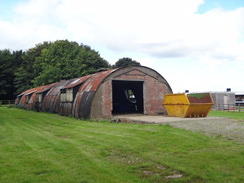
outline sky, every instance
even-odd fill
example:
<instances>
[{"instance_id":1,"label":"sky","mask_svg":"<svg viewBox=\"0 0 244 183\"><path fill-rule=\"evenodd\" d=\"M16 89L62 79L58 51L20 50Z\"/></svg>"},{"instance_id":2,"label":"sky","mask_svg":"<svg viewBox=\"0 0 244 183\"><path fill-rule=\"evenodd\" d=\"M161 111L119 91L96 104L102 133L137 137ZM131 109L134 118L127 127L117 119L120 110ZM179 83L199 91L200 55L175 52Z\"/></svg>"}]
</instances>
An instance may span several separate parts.
<instances>
[{"instance_id":1,"label":"sky","mask_svg":"<svg viewBox=\"0 0 244 183\"><path fill-rule=\"evenodd\" d=\"M21 50L27 50L44 41L67 40L91 46L91 48L99 52L101 56L111 64L113 64L121 58L125 57L129 57L141 63L141 65L149 67L161 74L169 83L174 93L184 92L186 90L193 92L222 92L229 88L236 93L244 90L244 0L88 0L0 0L0 49Z\"/></svg>"}]
</instances>

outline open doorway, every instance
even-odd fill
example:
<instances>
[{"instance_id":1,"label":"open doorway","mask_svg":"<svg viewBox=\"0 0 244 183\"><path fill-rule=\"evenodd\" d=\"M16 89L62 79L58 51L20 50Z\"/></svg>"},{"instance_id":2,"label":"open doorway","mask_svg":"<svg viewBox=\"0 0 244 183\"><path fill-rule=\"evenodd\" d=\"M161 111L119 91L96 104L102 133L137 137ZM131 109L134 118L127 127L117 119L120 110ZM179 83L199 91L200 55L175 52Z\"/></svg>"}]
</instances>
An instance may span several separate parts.
<instances>
[{"instance_id":1,"label":"open doorway","mask_svg":"<svg viewBox=\"0 0 244 183\"><path fill-rule=\"evenodd\" d=\"M143 81L121 81L115 80L113 82L112 80L112 85L113 105L113 109L112 114L121 114L138 113L142 113L144 112L143 101Z\"/></svg>"}]
</instances>

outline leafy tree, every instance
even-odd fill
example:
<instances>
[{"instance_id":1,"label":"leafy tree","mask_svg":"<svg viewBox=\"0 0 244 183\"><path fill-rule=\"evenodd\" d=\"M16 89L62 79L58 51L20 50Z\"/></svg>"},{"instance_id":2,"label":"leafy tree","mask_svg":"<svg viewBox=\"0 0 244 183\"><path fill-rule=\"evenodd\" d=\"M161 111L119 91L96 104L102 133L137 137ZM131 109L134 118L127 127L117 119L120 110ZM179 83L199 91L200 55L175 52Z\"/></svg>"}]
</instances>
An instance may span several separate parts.
<instances>
[{"instance_id":1,"label":"leafy tree","mask_svg":"<svg viewBox=\"0 0 244 183\"><path fill-rule=\"evenodd\" d=\"M66 79L69 79L86 75L91 74L95 72L100 68L105 67L109 67L108 62L101 58L99 54L88 46L82 44L80 45L75 42L70 42L67 40L59 40L52 43L46 48L42 49L40 57L36 57L34 65L34 71L38 71L38 75L34 77L33 83L36 86L44 85Z\"/></svg>"},{"instance_id":2,"label":"leafy tree","mask_svg":"<svg viewBox=\"0 0 244 183\"><path fill-rule=\"evenodd\" d=\"M1 50L0 53L0 79L1 77L0 84L0 98L3 99L4 99L5 96L7 96L9 88L11 87L11 84L8 76L12 74L12 68L11 70L12 60L12 56L10 51L8 50Z\"/></svg>"},{"instance_id":3,"label":"leafy tree","mask_svg":"<svg viewBox=\"0 0 244 183\"><path fill-rule=\"evenodd\" d=\"M79 44L75 42L70 42L67 40L60 40L53 42L45 42L38 44L33 48L31 48L25 52L17 51L12 53L8 50L4 50L0 52L0 74L1 78L0 85L0 98L4 95L10 95L18 94L30 88L48 84L50 83L57 82L64 79L69 79L86 75L91 74L98 71L98 69L110 67L107 61L100 57L99 53L92 49L87 45Z\"/></svg>"},{"instance_id":4,"label":"leafy tree","mask_svg":"<svg viewBox=\"0 0 244 183\"><path fill-rule=\"evenodd\" d=\"M26 90L34 87L34 84L32 83L34 79L34 78L38 76L41 70L35 69L34 70L34 65L37 58L41 56L42 52L43 49L47 49L50 45L50 43L48 42L44 42L41 44L37 44L36 47L30 49L25 52L22 56L22 61L18 69L16 70L15 75L16 76L14 82L14 84L17 89L16 93L20 93Z\"/></svg>"},{"instance_id":5,"label":"leafy tree","mask_svg":"<svg viewBox=\"0 0 244 183\"><path fill-rule=\"evenodd\" d=\"M17 51L11 52L10 50L6 49L4 50L0 50L0 79L1 77L0 84L0 99L10 100L11 99L15 99L16 89L14 86L14 82L15 74L14 74L16 70L19 66L22 60L21 56L23 55L22 51Z\"/></svg>"},{"instance_id":6,"label":"leafy tree","mask_svg":"<svg viewBox=\"0 0 244 183\"><path fill-rule=\"evenodd\" d=\"M138 65L142 65L140 63L136 61L131 59L132 58L125 57L120 59L115 63L114 67L113 65L114 68L127 66Z\"/></svg>"}]
</instances>

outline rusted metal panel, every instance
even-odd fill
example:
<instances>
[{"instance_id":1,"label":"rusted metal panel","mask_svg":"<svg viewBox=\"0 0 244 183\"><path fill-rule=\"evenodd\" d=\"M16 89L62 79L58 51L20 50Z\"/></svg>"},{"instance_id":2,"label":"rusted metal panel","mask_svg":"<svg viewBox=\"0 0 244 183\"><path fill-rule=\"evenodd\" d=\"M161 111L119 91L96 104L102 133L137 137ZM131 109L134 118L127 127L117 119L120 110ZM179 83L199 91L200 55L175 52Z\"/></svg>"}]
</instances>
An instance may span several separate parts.
<instances>
[{"instance_id":1,"label":"rusted metal panel","mask_svg":"<svg viewBox=\"0 0 244 183\"><path fill-rule=\"evenodd\" d=\"M64 89L68 88L72 88L83 83L89 78L93 75L86 75L88 76L84 76L79 78L74 79L71 83L65 86Z\"/></svg>"},{"instance_id":2,"label":"rusted metal panel","mask_svg":"<svg viewBox=\"0 0 244 183\"><path fill-rule=\"evenodd\" d=\"M62 102L64 103L60 103L59 109L60 107L59 111L59 114L63 116L71 116L72 112L73 102Z\"/></svg>"},{"instance_id":3,"label":"rusted metal panel","mask_svg":"<svg viewBox=\"0 0 244 183\"><path fill-rule=\"evenodd\" d=\"M94 94L99 85L100 85L106 76L107 76L118 69L117 67L116 69L112 69L110 70L97 73L90 75L90 77L83 83L79 89L75 99L74 105L73 106L72 115L76 117L84 117L86 118L90 116L90 111L92 100L94 96Z\"/></svg>"},{"instance_id":4,"label":"rusted metal panel","mask_svg":"<svg viewBox=\"0 0 244 183\"><path fill-rule=\"evenodd\" d=\"M45 92L49 90L51 89L49 88L51 88L57 84L58 83L53 83L51 84L40 87L39 86L39 90L38 88L36 93L40 93Z\"/></svg>"},{"instance_id":5,"label":"rusted metal panel","mask_svg":"<svg viewBox=\"0 0 244 183\"><path fill-rule=\"evenodd\" d=\"M63 81L60 82L47 93L43 102L43 111L45 112L58 113L61 115L69 116L72 115L72 110L74 101L73 100L65 101L61 101L61 90L66 90L66 89L79 87L91 77L91 75L89 75L87 76L81 77ZM75 89L73 93L73 98L75 98L77 92L74 92L79 89Z\"/></svg>"},{"instance_id":6,"label":"rusted metal panel","mask_svg":"<svg viewBox=\"0 0 244 183\"><path fill-rule=\"evenodd\" d=\"M35 89L34 87L34 89L30 89L23 92L18 96L21 96L19 100L19 104L18 102L17 106L23 108L28 109L28 103L26 101L26 94L31 92L36 90Z\"/></svg>"},{"instance_id":7,"label":"rusted metal panel","mask_svg":"<svg viewBox=\"0 0 244 183\"><path fill-rule=\"evenodd\" d=\"M62 81L57 84L50 89L47 93L42 103L42 111L47 112L55 113L59 113L61 114L60 110L59 112L60 106L60 90L64 88L67 85L73 82L76 79L70 79L72 80L68 80Z\"/></svg>"},{"instance_id":8,"label":"rusted metal panel","mask_svg":"<svg viewBox=\"0 0 244 183\"><path fill-rule=\"evenodd\" d=\"M94 91L96 91L97 87L100 85L104 78L113 72L118 69L113 69L111 70L105 71L86 76L59 82L44 86L27 90L19 95L16 100L16 102L20 107L28 109L34 109L37 111L41 111L54 113L58 113L62 115L70 115L74 114L78 117L89 117L90 110L90 106L94 95ZM74 102L60 102L60 91L63 89L67 89L70 88L76 88L74 95ZM43 98L42 99L41 103L37 97ZM42 97L39 96L39 95L43 93ZM74 105L74 103L75 102L78 104ZM76 105L76 109L73 109L75 107Z\"/></svg>"},{"instance_id":9,"label":"rusted metal panel","mask_svg":"<svg viewBox=\"0 0 244 183\"><path fill-rule=\"evenodd\" d=\"M36 93L40 92L41 91L50 89L50 88L56 84L57 83L53 83L48 85L38 87L36 88L30 89L23 92L19 95L18 94L17 99L18 97L21 99L17 100L17 106L27 109L33 110L34 109L35 109L36 104L37 100L36 99Z\"/></svg>"},{"instance_id":10,"label":"rusted metal panel","mask_svg":"<svg viewBox=\"0 0 244 183\"><path fill-rule=\"evenodd\" d=\"M34 109L39 112L40 111L42 111L42 103L44 99L47 92L58 83L54 83L41 87L36 91L35 96L32 96L36 98L32 98L35 100L34 106ZM39 101L39 98L37 98L41 93L42 97L41 101Z\"/></svg>"},{"instance_id":11,"label":"rusted metal panel","mask_svg":"<svg viewBox=\"0 0 244 183\"><path fill-rule=\"evenodd\" d=\"M150 114L156 111L159 105L162 106L161 102L157 102L167 93L173 93L167 81L157 72L149 68L142 66L133 66L129 67L125 67L113 69L78 78L76 78L49 85L27 90L19 95L16 100L16 103L21 107L34 110L54 113L58 113L61 115L70 115L81 118L82 117L98 116L99 115L107 117L111 115L112 91L112 80L140 81L144 82L143 88L141 88L143 94L144 110L145 114ZM103 84L105 83L109 84L110 90L105 90ZM158 97L156 98L159 92L163 93ZM111 92L105 96L104 92ZM96 109L103 110L97 113ZM94 99L95 93L97 97ZM99 106L98 108L91 106ZM102 96L97 96L98 94Z\"/></svg>"},{"instance_id":12,"label":"rusted metal panel","mask_svg":"<svg viewBox=\"0 0 244 183\"><path fill-rule=\"evenodd\" d=\"M18 106L22 97L24 94L25 93L20 93L22 94L19 94L15 100L15 104Z\"/></svg>"},{"instance_id":13,"label":"rusted metal panel","mask_svg":"<svg viewBox=\"0 0 244 183\"><path fill-rule=\"evenodd\" d=\"M79 117L85 117L85 118L90 116L91 103L94 95L95 93L95 91L91 91L89 92L85 91L82 96L80 101L79 106L81 110L79 112Z\"/></svg>"},{"instance_id":14,"label":"rusted metal panel","mask_svg":"<svg viewBox=\"0 0 244 183\"><path fill-rule=\"evenodd\" d=\"M113 69L97 73L90 75L90 76L87 80L80 88L78 92L89 91L95 91L99 85L100 85L104 78L119 68L115 68L117 69Z\"/></svg>"}]
</instances>

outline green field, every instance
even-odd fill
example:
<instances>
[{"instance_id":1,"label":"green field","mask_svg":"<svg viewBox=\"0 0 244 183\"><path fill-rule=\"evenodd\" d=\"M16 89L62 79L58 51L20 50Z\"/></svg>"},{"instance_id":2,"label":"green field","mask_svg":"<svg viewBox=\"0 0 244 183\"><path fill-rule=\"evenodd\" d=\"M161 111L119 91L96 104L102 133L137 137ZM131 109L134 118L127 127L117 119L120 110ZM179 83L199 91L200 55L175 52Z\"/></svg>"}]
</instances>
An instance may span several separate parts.
<instances>
[{"instance_id":1,"label":"green field","mask_svg":"<svg viewBox=\"0 0 244 183\"><path fill-rule=\"evenodd\" d=\"M173 128L168 125L158 125L132 124L101 122L92 122L61 116L54 114L40 113L13 108L0 107L0 182L3 183L33 183L37 182L78 183L88 183L97 182L101 183L158 182L235 182L244 182L244 151L243 144L239 144L219 138L210 137L200 134L180 129Z\"/></svg>"},{"instance_id":2,"label":"green field","mask_svg":"<svg viewBox=\"0 0 244 183\"><path fill-rule=\"evenodd\" d=\"M230 112L226 111L210 111L208 116L224 117L228 117L228 118L240 120L244 120L244 111L239 112L235 112L231 111Z\"/></svg>"}]
</instances>

